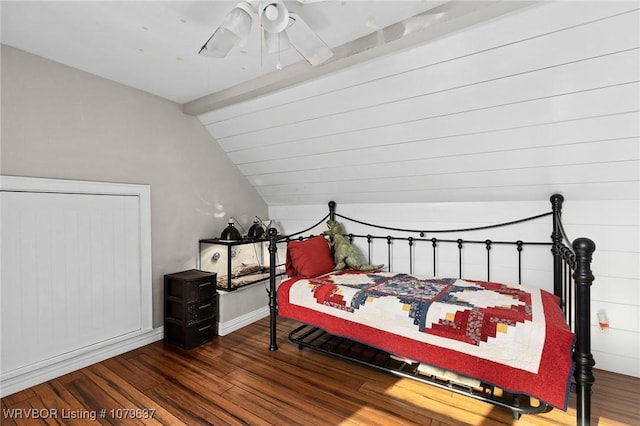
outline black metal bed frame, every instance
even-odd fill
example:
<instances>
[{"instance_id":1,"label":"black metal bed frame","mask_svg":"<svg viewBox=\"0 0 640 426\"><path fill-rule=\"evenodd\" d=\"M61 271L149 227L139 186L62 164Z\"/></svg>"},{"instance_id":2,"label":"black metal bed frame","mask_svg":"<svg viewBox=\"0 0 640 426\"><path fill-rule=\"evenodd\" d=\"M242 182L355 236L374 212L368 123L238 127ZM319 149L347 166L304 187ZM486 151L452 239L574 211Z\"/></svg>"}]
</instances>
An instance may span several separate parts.
<instances>
[{"instance_id":1,"label":"black metal bed frame","mask_svg":"<svg viewBox=\"0 0 640 426\"><path fill-rule=\"evenodd\" d=\"M458 249L459 277L462 278L462 251L466 244L484 244L487 255L487 282L490 278L491 248L495 245L515 245L518 255L518 282L521 282L521 256L524 247L532 245L550 246L553 259L553 282L554 294L559 297L565 319L576 336L573 358L574 362L574 374L571 388L577 395L576 423L580 426L589 426L591 422L591 396L594 379L592 369L595 364L591 351L590 320L590 288L594 278L591 268L592 255L595 250L595 243L587 238L578 238L571 243L564 230L561 219L564 196L555 193L550 199L552 208L549 212L509 222L488 226L460 229L416 230L380 226L343 216L335 212L336 205L333 201L329 203L329 213L316 224L295 234L280 236L275 229L269 229L270 279L268 291L270 315L270 351L277 350L276 324L278 315L277 296L277 243L295 238L304 239L303 235L329 219L333 220L337 217L362 225L388 231L413 233L419 237L401 237L346 234L349 239L363 238L367 240L369 263L371 263L371 242L376 239L387 240L388 265L392 266L391 247L393 241L407 241L409 249L410 269L412 269L414 244L419 241L430 241L433 249L433 271L436 276L436 250L442 244L456 244ZM353 361L465 395L511 410L515 419L524 413L538 413L550 409L546 404L521 395L507 393L483 383L480 389L474 389L466 386L419 374L414 366L393 358L390 354L348 339L335 337L315 327L304 325L290 332L289 339L301 348L305 347ZM476 240L427 238L430 234L478 231L519 224L546 216L552 216L552 231L550 241L540 242Z\"/></svg>"}]
</instances>

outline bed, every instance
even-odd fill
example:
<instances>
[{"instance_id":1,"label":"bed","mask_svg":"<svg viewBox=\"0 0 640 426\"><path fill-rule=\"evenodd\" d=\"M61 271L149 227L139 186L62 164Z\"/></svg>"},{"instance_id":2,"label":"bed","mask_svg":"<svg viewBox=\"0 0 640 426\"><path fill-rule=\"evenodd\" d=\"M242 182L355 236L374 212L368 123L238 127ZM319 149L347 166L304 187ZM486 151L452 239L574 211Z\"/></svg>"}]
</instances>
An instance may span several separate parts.
<instances>
[{"instance_id":1,"label":"bed","mask_svg":"<svg viewBox=\"0 0 640 426\"><path fill-rule=\"evenodd\" d=\"M311 228L285 236L269 229L270 274L269 293L270 323L270 350L277 350L276 322L279 315L302 323L289 334L289 340L302 348L309 348L443 388L511 410L515 419L524 414L535 414L555 408L566 410L571 390L577 393L577 425L589 425L594 362L590 347L590 287L593 280L591 260L596 244L584 237L569 242L562 224L563 195L555 194L551 197L551 211L506 223L466 229L416 230L380 226L340 215L334 202L329 202L329 213ZM352 244L361 239L366 249L361 250L370 265L372 255L371 246L376 239L387 242L386 268L334 270L333 254L324 235L303 235L326 221L338 219L381 232L392 231L403 236L364 234L345 234ZM522 253L527 246L548 246L553 266L553 292L522 283ZM516 227L546 216L551 216L552 229L550 241L502 241L467 237L493 228ZM511 244L517 253L517 283L504 283L491 280L492 247ZM463 277L464 250L471 245L480 245L486 253L486 275L482 277ZM438 277L439 250L448 244L458 251L458 277ZM415 245L428 244L433 250L433 274L418 274L413 272ZM411 261L408 271L393 271L393 245L406 243ZM285 266L289 277L278 286L281 263L277 255L277 242L288 241ZM466 238L436 238L439 233L449 236L458 232Z\"/></svg>"}]
</instances>

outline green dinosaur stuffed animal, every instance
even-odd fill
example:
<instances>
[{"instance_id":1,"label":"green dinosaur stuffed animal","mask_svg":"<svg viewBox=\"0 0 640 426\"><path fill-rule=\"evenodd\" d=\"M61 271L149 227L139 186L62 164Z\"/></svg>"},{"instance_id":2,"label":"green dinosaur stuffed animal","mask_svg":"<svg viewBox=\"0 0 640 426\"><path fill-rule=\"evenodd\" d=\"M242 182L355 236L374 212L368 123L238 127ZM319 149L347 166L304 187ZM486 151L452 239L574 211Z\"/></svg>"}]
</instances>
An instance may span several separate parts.
<instances>
[{"instance_id":1,"label":"green dinosaur stuffed animal","mask_svg":"<svg viewBox=\"0 0 640 426\"><path fill-rule=\"evenodd\" d=\"M384 265L371 265L366 263L358 251L343 235L342 225L336 221L328 220L327 222L328 230L324 231L323 234L331 236L333 241L335 264L335 270L340 270L348 268L356 270L367 271L382 269Z\"/></svg>"}]
</instances>

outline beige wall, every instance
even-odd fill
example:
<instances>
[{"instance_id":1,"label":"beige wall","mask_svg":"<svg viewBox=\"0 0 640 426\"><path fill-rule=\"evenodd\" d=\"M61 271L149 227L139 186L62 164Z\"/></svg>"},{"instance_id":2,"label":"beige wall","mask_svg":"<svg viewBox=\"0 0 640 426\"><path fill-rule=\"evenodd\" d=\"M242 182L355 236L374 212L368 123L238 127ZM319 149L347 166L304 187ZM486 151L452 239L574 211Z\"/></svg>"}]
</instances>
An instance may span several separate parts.
<instances>
[{"instance_id":1,"label":"beige wall","mask_svg":"<svg viewBox=\"0 0 640 426\"><path fill-rule=\"evenodd\" d=\"M8 175L145 184L151 185L154 308L154 328L162 324L162 282L163 274L196 267L197 240L218 235L231 214L247 229L254 215L267 218L267 206L209 134L197 118L182 114L180 105L163 99L3 45L1 55L1 130L0 173Z\"/></svg>"}]
</instances>

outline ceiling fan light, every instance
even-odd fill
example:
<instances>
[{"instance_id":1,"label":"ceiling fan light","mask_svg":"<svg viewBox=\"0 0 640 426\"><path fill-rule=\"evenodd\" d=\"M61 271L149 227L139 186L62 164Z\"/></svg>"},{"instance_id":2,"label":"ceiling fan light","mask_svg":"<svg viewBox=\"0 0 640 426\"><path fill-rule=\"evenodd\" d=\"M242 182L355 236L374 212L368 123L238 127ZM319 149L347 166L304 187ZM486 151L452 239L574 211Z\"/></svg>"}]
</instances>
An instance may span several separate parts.
<instances>
[{"instance_id":1,"label":"ceiling fan light","mask_svg":"<svg viewBox=\"0 0 640 426\"><path fill-rule=\"evenodd\" d=\"M238 46L245 46L248 40L251 31L252 21L252 9L250 4L246 2L239 2L226 17L222 25L222 28L236 36Z\"/></svg>"},{"instance_id":2,"label":"ceiling fan light","mask_svg":"<svg viewBox=\"0 0 640 426\"><path fill-rule=\"evenodd\" d=\"M272 33L264 31L263 38L264 36L264 45L267 52L271 54L277 53L285 50L291 47L291 45L288 39L286 32Z\"/></svg>"},{"instance_id":3,"label":"ceiling fan light","mask_svg":"<svg viewBox=\"0 0 640 426\"><path fill-rule=\"evenodd\" d=\"M265 15L266 19L267 19L271 21L275 21L278 17L278 11L277 7L273 4L270 4L265 7L263 12Z\"/></svg>"},{"instance_id":4,"label":"ceiling fan light","mask_svg":"<svg viewBox=\"0 0 640 426\"><path fill-rule=\"evenodd\" d=\"M272 1L264 2L260 4L260 19L261 25L266 32L277 33L284 31L287 27L289 23L289 14L285 5L279 0L274 0Z\"/></svg>"},{"instance_id":5,"label":"ceiling fan light","mask_svg":"<svg viewBox=\"0 0 640 426\"><path fill-rule=\"evenodd\" d=\"M206 56L218 58L224 58L236 44L238 40L234 34L220 27L200 49L199 54Z\"/></svg>"},{"instance_id":6,"label":"ceiling fan light","mask_svg":"<svg viewBox=\"0 0 640 426\"><path fill-rule=\"evenodd\" d=\"M289 41L296 49L311 65L315 66L323 63L333 56L333 52L316 33L312 31L309 27L297 14L291 13L290 16L293 22L287 30Z\"/></svg>"}]
</instances>

